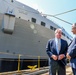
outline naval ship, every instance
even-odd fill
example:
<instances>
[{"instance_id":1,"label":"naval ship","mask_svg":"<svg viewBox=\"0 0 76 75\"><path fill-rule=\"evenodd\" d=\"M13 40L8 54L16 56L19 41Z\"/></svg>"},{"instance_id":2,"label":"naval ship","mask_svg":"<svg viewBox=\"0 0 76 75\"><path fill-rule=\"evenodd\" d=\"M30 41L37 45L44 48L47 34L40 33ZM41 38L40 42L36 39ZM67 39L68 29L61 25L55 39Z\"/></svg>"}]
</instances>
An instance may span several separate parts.
<instances>
[{"instance_id":1,"label":"naval ship","mask_svg":"<svg viewBox=\"0 0 76 75\"><path fill-rule=\"evenodd\" d=\"M65 31L65 29L61 27L57 24L51 20L49 20L46 16L42 15L39 11L32 8L15 0L0 0L0 72L13 71L17 70L18 64L18 58L19 56L17 55L20 55L20 68L21 70L26 69L27 69L28 64L29 65L34 65L38 64L38 57L40 57L40 67L47 66L48 64L48 57L46 53L46 44L48 40L54 38L55 36L54 37L54 32L57 28L61 28L62 30L62 38L66 40L67 40L68 43L70 43L72 37Z\"/></svg>"}]
</instances>

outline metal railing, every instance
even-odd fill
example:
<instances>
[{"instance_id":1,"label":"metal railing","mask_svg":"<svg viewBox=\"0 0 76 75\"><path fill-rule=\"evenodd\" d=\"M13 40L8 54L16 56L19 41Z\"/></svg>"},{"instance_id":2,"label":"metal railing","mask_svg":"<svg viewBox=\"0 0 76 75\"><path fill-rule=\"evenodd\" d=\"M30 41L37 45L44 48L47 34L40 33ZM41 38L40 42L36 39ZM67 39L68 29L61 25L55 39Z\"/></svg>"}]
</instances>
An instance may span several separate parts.
<instances>
[{"instance_id":1,"label":"metal railing","mask_svg":"<svg viewBox=\"0 0 76 75\"><path fill-rule=\"evenodd\" d=\"M10 59L10 55L13 56L17 56L15 57L19 60L12 60L14 59L11 60L7 59L3 59L1 58L0 60L9 61L17 61L18 63L17 71L20 72L20 62L24 60L21 60L21 57L25 57L29 58L27 57L32 58L36 58L38 60L29 60L25 58L26 60L23 61L37 61L38 64L34 65L27 65L27 66L31 66L31 67L30 69L32 70L31 68L32 68L34 67L34 69L37 67L39 70L40 68L40 62L45 60L40 60L41 58L49 60L48 59L46 56L35 56L31 55L19 54L8 53L4 52L0 52L1 55L8 55ZM7 57L6 56L6 58L7 58ZM28 67L28 68L29 68L30 67ZM37 66L36 66L36 65L37 65Z\"/></svg>"}]
</instances>

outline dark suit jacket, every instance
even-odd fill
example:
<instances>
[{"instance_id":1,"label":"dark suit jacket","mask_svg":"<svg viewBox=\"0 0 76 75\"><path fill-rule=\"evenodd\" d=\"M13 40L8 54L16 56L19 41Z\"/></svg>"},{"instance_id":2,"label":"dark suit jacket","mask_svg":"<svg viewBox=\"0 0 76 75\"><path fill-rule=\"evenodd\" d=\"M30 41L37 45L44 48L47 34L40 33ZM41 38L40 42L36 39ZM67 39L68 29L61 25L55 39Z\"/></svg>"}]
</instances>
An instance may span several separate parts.
<instances>
[{"instance_id":1,"label":"dark suit jacket","mask_svg":"<svg viewBox=\"0 0 76 75\"><path fill-rule=\"evenodd\" d=\"M66 54L68 46L67 42L65 40L61 39L61 48L59 54L57 52L56 48L56 44L55 39L51 39L53 40L49 40L46 47L46 51L48 55L50 58L50 62L55 61L51 58L52 54L59 56L57 55L64 54L66 58ZM66 65L66 61L64 57L62 60L57 60L56 59L56 63L58 61L58 63L62 65Z\"/></svg>"},{"instance_id":2,"label":"dark suit jacket","mask_svg":"<svg viewBox=\"0 0 76 75\"><path fill-rule=\"evenodd\" d=\"M68 49L68 53L71 57L70 61L71 63L71 67L76 68L76 37L75 37L70 45Z\"/></svg>"}]
</instances>

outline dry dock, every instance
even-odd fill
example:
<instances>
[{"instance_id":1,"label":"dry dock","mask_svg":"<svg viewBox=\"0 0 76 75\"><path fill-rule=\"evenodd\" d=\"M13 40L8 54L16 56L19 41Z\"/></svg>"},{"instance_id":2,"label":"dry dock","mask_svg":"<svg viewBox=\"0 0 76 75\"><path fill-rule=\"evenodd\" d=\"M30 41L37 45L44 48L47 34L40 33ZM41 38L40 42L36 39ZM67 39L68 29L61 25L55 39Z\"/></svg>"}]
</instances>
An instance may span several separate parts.
<instances>
[{"instance_id":1,"label":"dry dock","mask_svg":"<svg viewBox=\"0 0 76 75\"><path fill-rule=\"evenodd\" d=\"M8 72L0 73L0 75L49 75L49 71L48 73L49 69L48 67L44 67L39 69L37 68L34 70L29 70L31 69L18 71ZM72 71L70 67L68 67L70 66L66 67L66 70L67 74L65 75L72 75Z\"/></svg>"}]
</instances>

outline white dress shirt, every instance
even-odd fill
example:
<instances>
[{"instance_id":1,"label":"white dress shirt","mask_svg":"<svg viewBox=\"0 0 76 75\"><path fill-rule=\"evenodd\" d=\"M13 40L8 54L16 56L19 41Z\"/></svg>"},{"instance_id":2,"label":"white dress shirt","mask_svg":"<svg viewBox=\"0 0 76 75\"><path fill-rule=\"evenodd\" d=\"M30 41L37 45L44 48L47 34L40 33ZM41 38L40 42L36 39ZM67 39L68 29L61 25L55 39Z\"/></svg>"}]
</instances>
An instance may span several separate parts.
<instances>
[{"instance_id":1,"label":"white dress shirt","mask_svg":"<svg viewBox=\"0 0 76 75\"><path fill-rule=\"evenodd\" d=\"M57 53L59 54L59 53L61 46L61 39L55 38L56 46Z\"/></svg>"}]
</instances>

